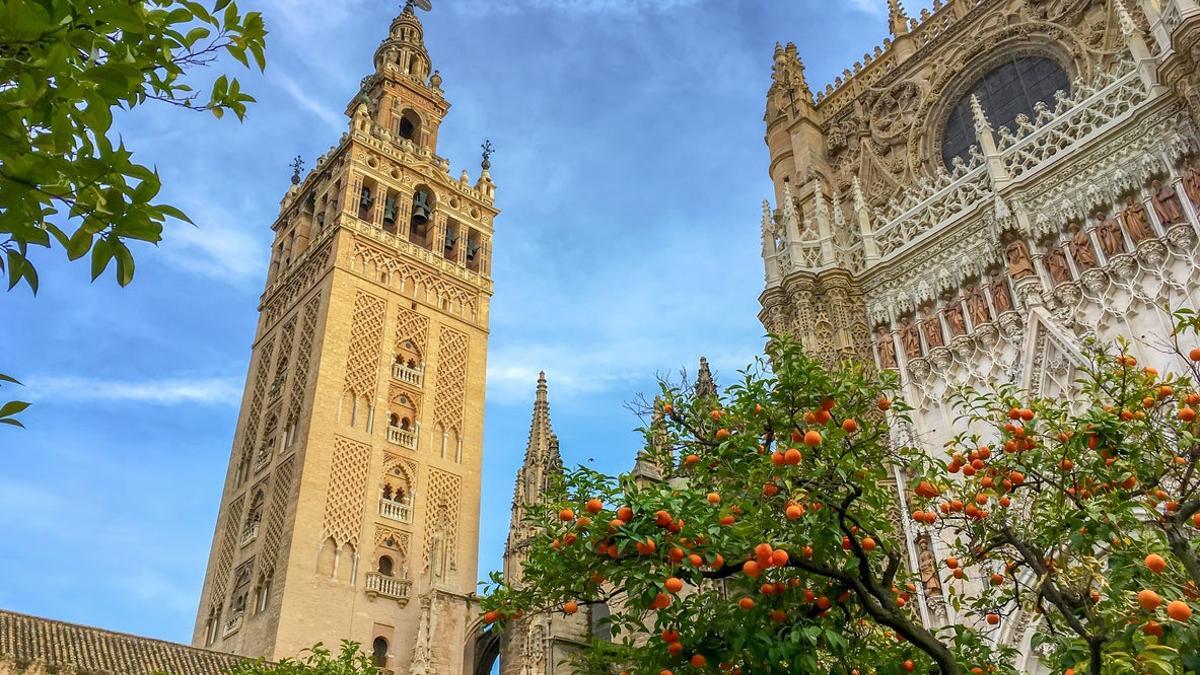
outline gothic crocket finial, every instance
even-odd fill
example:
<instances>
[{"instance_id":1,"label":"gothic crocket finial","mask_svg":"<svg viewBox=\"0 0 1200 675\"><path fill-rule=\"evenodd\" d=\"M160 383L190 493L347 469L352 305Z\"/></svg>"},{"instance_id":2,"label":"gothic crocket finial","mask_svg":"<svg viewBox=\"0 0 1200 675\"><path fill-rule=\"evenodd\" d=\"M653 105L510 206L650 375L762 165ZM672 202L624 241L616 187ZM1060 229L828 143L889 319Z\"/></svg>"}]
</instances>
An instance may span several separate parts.
<instances>
[{"instance_id":1,"label":"gothic crocket finial","mask_svg":"<svg viewBox=\"0 0 1200 675\"><path fill-rule=\"evenodd\" d=\"M889 18L889 26L891 34L897 37L909 33L909 19L904 9L899 0L888 0Z\"/></svg>"},{"instance_id":2,"label":"gothic crocket finial","mask_svg":"<svg viewBox=\"0 0 1200 675\"><path fill-rule=\"evenodd\" d=\"M694 392L696 398L715 398L718 392L716 384L711 373L707 359L701 356Z\"/></svg>"}]
</instances>

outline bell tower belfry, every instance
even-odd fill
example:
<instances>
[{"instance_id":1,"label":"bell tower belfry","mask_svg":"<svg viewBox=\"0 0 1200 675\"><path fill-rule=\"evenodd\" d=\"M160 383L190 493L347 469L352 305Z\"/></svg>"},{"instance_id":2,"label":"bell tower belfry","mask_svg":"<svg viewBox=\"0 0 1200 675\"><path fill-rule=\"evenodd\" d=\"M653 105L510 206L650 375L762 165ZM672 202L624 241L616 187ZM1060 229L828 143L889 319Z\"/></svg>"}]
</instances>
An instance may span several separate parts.
<instances>
[{"instance_id":1,"label":"bell tower belfry","mask_svg":"<svg viewBox=\"0 0 1200 675\"><path fill-rule=\"evenodd\" d=\"M398 673L462 673L463 649L476 581L484 400L495 188L489 175L491 144L485 144L482 171L473 183L465 171L452 178L449 161L435 155L440 124L450 108L424 44L423 27L410 1L391 25L374 58L374 69L347 108L348 129L305 177L298 163L275 223L270 266L194 634L194 645L271 660L294 655L318 642L333 647L345 638L360 643L382 667Z\"/></svg>"}]
</instances>

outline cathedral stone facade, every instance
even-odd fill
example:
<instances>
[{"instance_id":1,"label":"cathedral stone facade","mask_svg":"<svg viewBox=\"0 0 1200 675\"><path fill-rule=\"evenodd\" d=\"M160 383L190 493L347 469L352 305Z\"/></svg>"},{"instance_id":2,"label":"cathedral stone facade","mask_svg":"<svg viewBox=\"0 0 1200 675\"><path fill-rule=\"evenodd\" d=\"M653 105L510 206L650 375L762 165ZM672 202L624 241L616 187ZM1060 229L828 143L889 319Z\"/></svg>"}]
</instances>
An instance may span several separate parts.
<instances>
[{"instance_id":1,"label":"cathedral stone facade","mask_svg":"<svg viewBox=\"0 0 1200 675\"><path fill-rule=\"evenodd\" d=\"M821 91L811 89L795 45L777 46L765 118L775 205L763 204L762 253L766 271L760 318L769 332L795 334L810 353L828 359L859 358L900 373L905 397L915 408L912 427L900 428L895 441L940 453L956 415L946 403L950 389L1012 382L1039 396L1071 396L1084 340L1129 338L1134 355L1149 366L1178 368L1164 349L1172 324L1165 308L1196 307L1200 297L1200 107L1200 3L1187 0L939 0L915 18L889 0L890 37ZM909 563L925 580L918 597L922 621L933 626L957 621L936 565L944 545L905 515L906 495L898 491L898 516L908 535ZM1037 619L1017 611L1006 618L998 639L1020 648L1023 669L1037 672L1037 655L1029 648Z\"/></svg>"},{"instance_id":2,"label":"cathedral stone facade","mask_svg":"<svg viewBox=\"0 0 1200 675\"><path fill-rule=\"evenodd\" d=\"M303 179L298 169L275 222L271 264L193 639L194 646L271 660L296 654L318 642L333 646L347 638L362 644L381 668L412 674L462 673L475 614L471 598L476 586L484 396L495 188L488 173L487 149L478 180L449 175L449 162L436 154L439 126L450 107L423 42L423 29L410 1L374 54L374 67L347 108L347 131Z\"/></svg>"}]
</instances>

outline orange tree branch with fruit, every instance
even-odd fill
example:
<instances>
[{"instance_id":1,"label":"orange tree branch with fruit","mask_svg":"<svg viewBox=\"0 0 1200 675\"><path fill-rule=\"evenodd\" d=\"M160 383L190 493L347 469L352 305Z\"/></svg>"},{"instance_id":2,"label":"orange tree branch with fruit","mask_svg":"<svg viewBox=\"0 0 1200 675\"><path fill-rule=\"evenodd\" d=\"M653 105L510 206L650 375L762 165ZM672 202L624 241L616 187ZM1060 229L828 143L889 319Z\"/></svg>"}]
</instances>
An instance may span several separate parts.
<instances>
[{"instance_id":1,"label":"orange tree branch with fruit","mask_svg":"<svg viewBox=\"0 0 1200 675\"><path fill-rule=\"evenodd\" d=\"M806 355L793 339L773 336L766 356L720 397L701 396L664 384L655 422L646 429L646 455L671 468L664 482L608 476L583 468L566 473L529 515L540 534L525 552L522 583L509 586L496 574L482 603L487 621L507 627L534 613L559 612L570 615L590 603L608 602L615 642L595 645L582 656L587 672L676 673L730 672L801 673L1009 672L1006 657L973 628L961 625L932 630L923 625L912 600L919 582L909 570L903 526L892 517L897 501L896 466L922 473L933 471L930 458L918 448L894 446L888 420L907 420L908 407L891 401L898 384L894 373L878 373L850 363L829 371Z\"/></svg>"},{"instance_id":2,"label":"orange tree branch with fruit","mask_svg":"<svg viewBox=\"0 0 1200 675\"><path fill-rule=\"evenodd\" d=\"M1200 478L1195 406L1200 402L1195 386L1200 349L1183 352L1177 342L1196 332L1196 316L1184 311L1178 315L1176 350L1190 373L1161 375L1152 368L1140 368L1122 344L1114 354L1092 345L1078 383L1080 395L1072 400L1025 400L1016 387L999 387L995 392L960 391L955 402L963 414L957 425L966 430L949 443L950 462L923 475L915 500L914 520L944 540L955 541L955 556L944 561L953 578L966 580L952 591L954 605L967 608L981 624L997 631L1003 615L1019 608L1045 617L1035 641L1047 643L1050 663L1073 672L1179 672L1200 668L1200 636L1190 618L1200 582L1197 549L1200 533Z\"/></svg>"}]
</instances>

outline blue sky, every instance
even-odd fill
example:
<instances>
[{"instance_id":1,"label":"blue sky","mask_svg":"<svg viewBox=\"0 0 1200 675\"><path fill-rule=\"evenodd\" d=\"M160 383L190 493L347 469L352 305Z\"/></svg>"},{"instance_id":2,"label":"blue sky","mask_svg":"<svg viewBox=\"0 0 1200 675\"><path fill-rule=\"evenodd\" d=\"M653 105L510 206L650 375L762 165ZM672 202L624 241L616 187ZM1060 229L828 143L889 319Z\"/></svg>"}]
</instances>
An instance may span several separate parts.
<instances>
[{"instance_id":1,"label":"blue sky","mask_svg":"<svg viewBox=\"0 0 1200 675\"><path fill-rule=\"evenodd\" d=\"M886 35L885 0L435 0L434 12L423 16L428 46L453 109L441 129L439 153L477 176L480 141L488 136L497 148L492 167L501 214L496 226L480 574L498 566L506 531L513 477L523 455L537 371L548 371L553 419L568 465L586 461L611 472L627 469L638 444L635 419L622 404L654 388L654 375L692 368L702 353L729 379L762 345L756 300L762 284L759 235L760 201L770 194L762 117L775 41L796 41L814 86L822 86ZM371 56L398 6L367 0L260 0L242 5L263 10L270 30L267 73L241 78L258 100L244 124L152 106L119 117L122 134L139 159L162 173L165 199L187 211L199 227L171 223L159 248L140 247L135 283L121 290L108 278L90 285L85 266L67 265L59 251L38 258L44 283L36 300L23 289L0 296L0 368L28 383L18 394L37 403L24 417L28 431L0 430L0 607L178 641L190 638L265 274L272 222L295 154L311 162L332 145L345 126L342 111L371 67Z\"/></svg>"}]
</instances>

